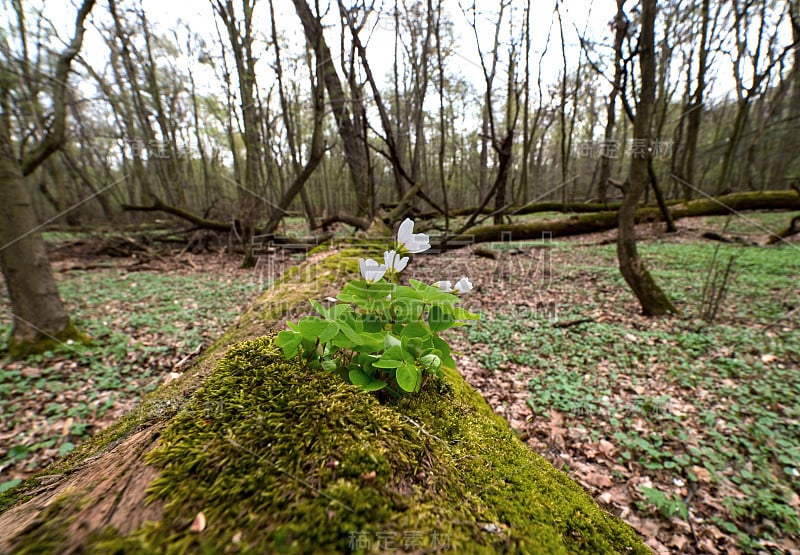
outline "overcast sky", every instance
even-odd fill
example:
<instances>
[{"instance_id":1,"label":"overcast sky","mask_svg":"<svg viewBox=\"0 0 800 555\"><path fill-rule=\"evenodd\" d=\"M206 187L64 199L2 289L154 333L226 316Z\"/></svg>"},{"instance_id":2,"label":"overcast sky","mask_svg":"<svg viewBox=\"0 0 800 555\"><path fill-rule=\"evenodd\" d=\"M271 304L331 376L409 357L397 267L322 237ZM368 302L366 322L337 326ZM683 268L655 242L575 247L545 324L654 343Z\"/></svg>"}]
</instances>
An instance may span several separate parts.
<instances>
[{"instance_id":1,"label":"overcast sky","mask_svg":"<svg viewBox=\"0 0 800 555\"><path fill-rule=\"evenodd\" d=\"M579 49L576 28L598 41L609 42L608 24L617 9L613 0L563 2L562 9L569 60L572 67L576 67ZM192 31L204 37L210 46L215 44L216 36L213 11L209 1L182 2L165 0L142 0L145 11L155 29L168 33L181 21L187 23ZM553 0L533 0L531 65L534 78L541 59L543 82L554 82L562 68L558 29ZM474 35L457 0L443 0L442 5L455 30L455 63L450 63L451 70L460 72L481 91L484 85ZM389 15L392 3L385 2L382 8L384 15L375 19L367 50L370 62L377 77L382 79L391 70L394 54L393 18ZM291 50L299 52L304 48L304 38L300 24L290 0L274 0L280 29ZM74 20L75 8L57 0L45 0L46 11L62 28L63 36L67 36ZM101 65L105 58L105 47L101 39L90 29L87 34L82 56ZM256 26L258 31L269 36L268 1L262 0L256 4ZM329 45L336 55L339 43L335 34L338 30L337 11L332 7L325 22L331 26L327 31ZM478 21L483 50L490 49L493 38L494 21L487 18ZM520 2L513 16L517 32L521 29L524 2ZM97 15L107 10L102 0L95 9ZM492 2L481 2L480 9L493 9ZM498 80L505 79L505 67L499 67ZM545 57L541 58L549 38L549 45ZM269 83L260 83L263 88Z\"/></svg>"}]
</instances>

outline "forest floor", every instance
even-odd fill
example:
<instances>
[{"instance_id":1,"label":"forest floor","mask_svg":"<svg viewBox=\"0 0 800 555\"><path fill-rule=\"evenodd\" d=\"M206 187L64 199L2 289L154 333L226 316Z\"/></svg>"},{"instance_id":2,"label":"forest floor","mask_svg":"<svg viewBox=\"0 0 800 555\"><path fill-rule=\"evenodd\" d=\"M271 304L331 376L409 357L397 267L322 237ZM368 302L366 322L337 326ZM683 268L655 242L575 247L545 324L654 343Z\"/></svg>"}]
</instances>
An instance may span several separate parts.
<instances>
[{"instance_id":1,"label":"forest floor","mask_svg":"<svg viewBox=\"0 0 800 555\"><path fill-rule=\"evenodd\" d=\"M800 553L800 277L800 242L762 248L767 232L785 227L791 214L763 213L733 218L714 217L678 221L679 233L666 235L659 224L639 227L640 251L656 278L680 309L679 317L644 318L617 270L613 231L568 239L484 244L483 257L472 247L437 255L417 255L403 275L430 282L469 276L476 287L463 303L483 316L478 323L450 331L461 373L535 450L584 486L603 507L630 523L657 553ZM264 287L301 256L279 251L261 259L255 269L239 269L240 258L224 254L109 256L92 248L97 237L75 242L75 236L48 236L60 290L77 323L95 339L92 347L73 345L16 363L0 358L0 492L15 485L134 407L140 396L179 374L234 321ZM726 291L712 323L700 318L709 291ZM0 292L0 343L10 328L8 298ZM732 257L732 271L728 286L713 285L715 270L723 271ZM740 242L725 244L701 238L711 230Z\"/></svg>"}]
</instances>

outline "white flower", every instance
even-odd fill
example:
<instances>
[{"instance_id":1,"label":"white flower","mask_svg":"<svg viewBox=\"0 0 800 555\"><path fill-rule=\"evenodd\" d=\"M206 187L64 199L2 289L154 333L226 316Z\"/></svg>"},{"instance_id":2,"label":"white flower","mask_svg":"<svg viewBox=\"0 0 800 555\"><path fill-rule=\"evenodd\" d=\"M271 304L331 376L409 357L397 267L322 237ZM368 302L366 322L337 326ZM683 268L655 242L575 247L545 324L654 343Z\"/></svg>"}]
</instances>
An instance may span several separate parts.
<instances>
[{"instance_id":1,"label":"white flower","mask_svg":"<svg viewBox=\"0 0 800 555\"><path fill-rule=\"evenodd\" d=\"M462 294L465 294L469 292L473 289L473 285L467 277L462 277L454 286L455 291Z\"/></svg>"},{"instance_id":2,"label":"white flower","mask_svg":"<svg viewBox=\"0 0 800 555\"><path fill-rule=\"evenodd\" d=\"M383 277L387 269L386 265L382 264L379 265L378 262L372 259L366 259L360 258L359 261L360 271L362 276L367 283L375 283Z\"/></svg>"},{"instance_id":3,"label":"white flower","mask_svg":"<svg viewBox=\"0 0 800 555\"><path fill-rule=\"evenodd\" d=\"M398 250L402 249L406 252L413 253L421 253L431 248L429 236L423 233L413 234L414 222L407 217L401 224L398 230Z\"/></svg>"},{"instance_id":4,"label":"white flower","mask_svg":"<svg viewBox=\"0 0 800 555\"><path fill-rule=\"evenodd\" d=\"M388 271L393 272L400 273L407 265L410 257L401 257L395 250L391 250L384 253L384 260Z\"/></svg>"},{"instance_id":5,"label":"white flower","mask_svg":"<svg viewBox=\"0 0 800 555\"><path fill-rule=\"evenodd\" d=\"M446 292L452 292L453 290L451 282L448 280L441 280L443 281L438 281L433 284L434 287L438 287L441 291Z\"/></svg>"}]
</instances>

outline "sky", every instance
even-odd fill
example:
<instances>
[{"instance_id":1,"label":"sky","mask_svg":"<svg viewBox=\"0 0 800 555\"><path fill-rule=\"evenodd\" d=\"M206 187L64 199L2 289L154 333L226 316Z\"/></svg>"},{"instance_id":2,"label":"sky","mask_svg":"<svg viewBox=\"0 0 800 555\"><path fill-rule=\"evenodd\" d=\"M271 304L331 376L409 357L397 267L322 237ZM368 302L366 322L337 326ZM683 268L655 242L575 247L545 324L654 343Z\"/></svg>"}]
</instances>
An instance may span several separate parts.
<instances>
[{"instance_id":1,"label":"sky","mask_svg":"<svg viewBox=\"0 0 800 555\"><path fill-rule=\"evenodd\" d=\"M617 9L613 0L572 1L562 3L562 15L564 23L568 60L576 66L579 49L576 28L598 40L609 40L608 24ZM217 38L211 1L182 2L159 0L141 0L146 13L155 28L163 32L170 32L178 21L188 24L192 31L204 37L209 44L213 44ZM532 43L531 59L534 75L540 60L544 82L554 82L562 68L558 29L553 0L532 0ZM479 61L475 37L458 0L443 0L442 5L449 20L453 22L455 35L454 54L456 60L450 65L466 77L480 92L483 88L483 76ZM378 78L389 75L394 57L394 33L390 2L375 2L383 15L372 20L373 25L367 48L368 56L374 72ZM304 46L304 38L300 24L290 0L274 0L279 28L292 51L300 52ZM57 0L44 0L46 11L60 29L63 37L72 32L76 0L64 3ZM90 28L86 35L82 55L92 62L103 63L105 48L101 39ZM491 47L495 22L487 16L478 19L479 35L484 51ZM332 7L325 21L332 27L327 30L328 43L336 56L339 42L336 36L338 11ZM269 31L267 0L258 0L256 7L256 23L265 34ZM512 15L517 32L521 25L523 1ZM498 2L483 2L479 4L481 10L496 10ZM498 67L498 80L504 80L506 67ZM100 0L95 10L105 11L104 2Z\"/></svg>"},{"instance_id":2,"label":"sky","mask_svg":"<svg viewBox=\"0 0 800 555\"><path fill-rule=\"evenodd\" d=\"M566 46L566 51L570 72L577 66L580 53L578 33L607 48L611 40L609 23L616 11L615 0L570 0L560 2ZM155 32L169 34L177 27L184 25L204 38L212 55L216 56L219 51L214 15L210 0L180 1L158 0L140 0ZM563 70L558 21L554 8L556 0L532 0L532 49L530 55L533 79L540 69L543 83L555 84ZM469 23L469 19L458 0L442 0L442 6L455 31L453 57L448 67L462 76L473 85L478 104L485 87L475 37ZM361 36L367 43L367 52L373 71L382 86L388 86L394 58L394 22L390 12L395 2L376 0L376 10L383 15L372 17L370 34ZM274 0L279 30L285 42L285 54L302 53L305 43L302 28L290 0ZM78 0L27 0L27 6L43 5L45 13L65 39L71 34ZM96 31L89 26L81 55L100 71L105 63L106 47ZM491 47L495 23L492 14L500 3L483 1L478 5L487 14L478 18L479 37L484 52ZM220 94L219 74L193 60L182 59L172 62L179 66L192 63L201 90ZM715 80L712 96L721 97L729 93L733 84L729 62L720 58L712 71ZM337 8L331 6L325 19L328 43L337 57L339 25ZM272 53L265 53L263 41L255 51L265 72L258 81L263 92L271 86L274 79L268 67L273 61ZM256 29L263 36L269 36L268 0L259 0L256 4ZM515 32L519 32L522 24L524 0L514 0L515 10L511 14ZM108 20L106 0L99 0L92 18ZM500 91L506 78L506 63L500 63L495 87ZM9 0L1 0L4 10L9 10ZM600 46L600 51L610 56L610 51Z\"/></svg>"}]
</instances>

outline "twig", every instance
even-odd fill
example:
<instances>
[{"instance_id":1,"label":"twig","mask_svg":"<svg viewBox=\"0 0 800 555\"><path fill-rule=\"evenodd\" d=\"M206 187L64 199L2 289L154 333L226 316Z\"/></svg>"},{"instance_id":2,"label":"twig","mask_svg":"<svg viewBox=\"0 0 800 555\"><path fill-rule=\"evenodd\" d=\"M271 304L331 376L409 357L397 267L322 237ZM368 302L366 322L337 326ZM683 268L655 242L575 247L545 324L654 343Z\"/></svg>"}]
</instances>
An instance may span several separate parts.
<instances>
[{"instance_id":1,"label":"twig","mask_svg":"<svg viewBox=\"0 0 800 555\"><path fill-rule=\"evenodd\" d=\"M800 310L800 306L793 309L783 316L775 320L764 326L763 330L765 331L770 329L778 324L783 321L789 319L796 313Z\"/></svg>"},{"instance_id":2,"label":"twig","mask_svg":"<svg viewBox=\"0 0 800 555\"><path fill-rule=\"evenodd\" d=\"M567 328L586 323L596 322L593 318L578 318L578 319L556 322L553 325L554 328Z\"/></svg>"}]
</instances>

